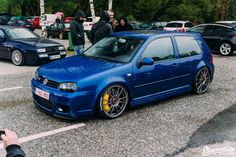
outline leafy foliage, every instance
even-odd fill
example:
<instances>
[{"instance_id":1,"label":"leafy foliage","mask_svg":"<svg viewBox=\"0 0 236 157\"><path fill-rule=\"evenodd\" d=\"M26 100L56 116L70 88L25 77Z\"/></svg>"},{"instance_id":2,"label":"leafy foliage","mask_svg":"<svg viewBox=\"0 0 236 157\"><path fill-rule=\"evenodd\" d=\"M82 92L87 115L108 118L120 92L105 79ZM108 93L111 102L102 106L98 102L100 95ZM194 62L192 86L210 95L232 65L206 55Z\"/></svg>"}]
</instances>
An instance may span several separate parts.
<instances>
[{"instance_id":1,"label":"leafy foliage","mask_svg":"<svg viewBox=\"0 0 236 157\"><path fill-rule=\"evenodd\" d=\"M117 18L122 15L128 16L142 21L154 21L160 20L164 21L175 20L189 20L195 23L213 22L219 20L236 20L236 0L113 0L113 9L115 13L115 17ZM45 0L45 7L46 13L54 13L58 11L64 12L66 16L74 16L75 12L79 9L84 10L87 16L91 16L89 5L89 0L70 0L66 1L58 0ZM9 12L14 15L31 15L31 16L40 14L39 5L39 0L0 0L0 12ZM98 16L101 10L107 10L108 6L108 0L94 0L95 11Z\"/></svg>"}]
</instances>

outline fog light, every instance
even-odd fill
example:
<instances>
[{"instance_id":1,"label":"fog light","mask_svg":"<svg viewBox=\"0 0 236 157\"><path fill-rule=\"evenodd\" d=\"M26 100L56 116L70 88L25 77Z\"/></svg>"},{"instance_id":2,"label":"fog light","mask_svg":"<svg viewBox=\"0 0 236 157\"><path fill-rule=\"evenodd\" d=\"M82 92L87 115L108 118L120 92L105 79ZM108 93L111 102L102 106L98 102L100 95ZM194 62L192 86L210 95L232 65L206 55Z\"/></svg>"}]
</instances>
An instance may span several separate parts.
<instances>
[{"instance_id":1,"label":"fog light","mask_svg":"<svg viewBox=\"0 0 236 157\"><path fill-rule=\"evenodd\" d=\"M63 112L63 109L62 108L58 108L58 111Z\"/></svg>"},{"instance_id":2,"label":"fog light","mask_svg":"<svg viewBox=\"0 0 236 157\"><path fill-rule=\"evenodd\" d=\"M39 57L42 58L48 57L48 54L39 54Z\"/></svg>"},{"instance_id":3,"label":"fog light","mask_svg":"<svg viewBox=\"0 0 236 157\"><path fill-rule=\"evenodd\" d=\"M59 53L61 54L59 55L66 55L66 52L64 51Z\"/></svg>"}]
</instances>

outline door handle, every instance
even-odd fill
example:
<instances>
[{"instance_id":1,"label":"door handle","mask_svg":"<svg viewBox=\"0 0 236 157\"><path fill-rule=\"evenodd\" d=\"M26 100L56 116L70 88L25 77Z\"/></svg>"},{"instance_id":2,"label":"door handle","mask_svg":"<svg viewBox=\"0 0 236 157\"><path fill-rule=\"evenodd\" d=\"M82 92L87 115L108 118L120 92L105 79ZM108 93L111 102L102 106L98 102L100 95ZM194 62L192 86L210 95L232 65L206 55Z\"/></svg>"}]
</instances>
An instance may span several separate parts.
<instances>
[{"instance_id":1,"label":"door handle","mask_svg":"<svg viewBox=\"0 0 236 157\"><path fill-rule=\"evenodd\" d=\"M179 64L176 63L171 66L175 67L179 67Z\"/></svg>"}]
</instances>

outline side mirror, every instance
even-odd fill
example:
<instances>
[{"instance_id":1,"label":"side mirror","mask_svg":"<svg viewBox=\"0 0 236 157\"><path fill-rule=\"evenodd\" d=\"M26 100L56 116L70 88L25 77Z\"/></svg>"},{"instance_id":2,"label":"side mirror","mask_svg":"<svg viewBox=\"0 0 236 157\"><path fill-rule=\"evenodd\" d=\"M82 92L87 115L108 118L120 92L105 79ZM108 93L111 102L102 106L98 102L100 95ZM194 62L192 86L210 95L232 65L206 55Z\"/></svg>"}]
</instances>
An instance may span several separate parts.
<instances>
[{"instance_id":1,"label":"side mirror","mask_svg":"<svg viewBox=\"0 0 236 157\"><path fill-rule=\"evenodd\" d=\"M144 65L153 65L154 64L154 60L151 58L142 58L144 59L140 62L138 62L138 67L140 67Z\"/></svg>"}]
</instances>

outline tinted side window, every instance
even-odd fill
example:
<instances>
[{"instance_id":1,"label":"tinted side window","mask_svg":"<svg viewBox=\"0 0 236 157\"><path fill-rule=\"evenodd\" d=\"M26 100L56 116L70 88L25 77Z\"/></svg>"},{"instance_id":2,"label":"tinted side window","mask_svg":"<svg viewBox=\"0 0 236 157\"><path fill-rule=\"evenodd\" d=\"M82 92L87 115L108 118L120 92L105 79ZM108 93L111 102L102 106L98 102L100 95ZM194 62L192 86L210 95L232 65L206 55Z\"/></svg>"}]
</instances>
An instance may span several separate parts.
<instances>
[{"instance_id":1,"label":"tinted side window","mask_svg":"<svg viewBox=\"0 0 236 157\"><path fill-rule=\"evenodd\" d=\"M3 31L1 29L0 31L0 38L3 38L5 36Z\"/></svg>"},{"instance_id":2,"label":"tinted side window","mask_svg":"<svg viewBox=\"0 0 236 157\"><path fill-rule=\"evenodd\" d=\"M165 38L160 38L153 41L147 46L143 53L142 58L148 57L153 59L154 61L158 61L167 59L171 59L174 58L174 53L172 41L170 37L163 37Z\"/></svg>"},{"instance_id":3,"label":"tinted side window","mask_svg":"<svg viewBox=\"0 0 236 157\"><path fill-rule=\"evenodd\" d=\"M188 21L185 25L185 27L190 27L188 28L194 27L192 26L194 25L189 22Z\"/></svg>"},{"instance_id":4,"label":"tinted side window","mask_svg":"<svg viewBox=\"0 0 236 157\"><path fill-rule=\"evenodd\" d=\"M179 49L179 54L180 58L186 57L199 54L201 53L201 49L199 45L195 39L194 37L188 36L176 36L175 38L177 43L178 51Z\"/></svg>"},{"instance_id":5,"label":"tinted side window","mask_svg":"<svg viewBox=\"0 0 236 157\"><path fill-rule=\"evenodd\" d=\"M215 26L209 25L207 26L206 27L204 33L213 33L215 28Z\"/></svg>"},{"instance_id":6,"label":"tinted side window","mask_svg":"<svg viewBox=\"0 0 236 157\"><path fill-rule=\"evenodd\" d=\"M199 26L195 27L189 30L189 31L194 32L203 33L205 30L205 26Z\"/></svg>"}]
</instances>

